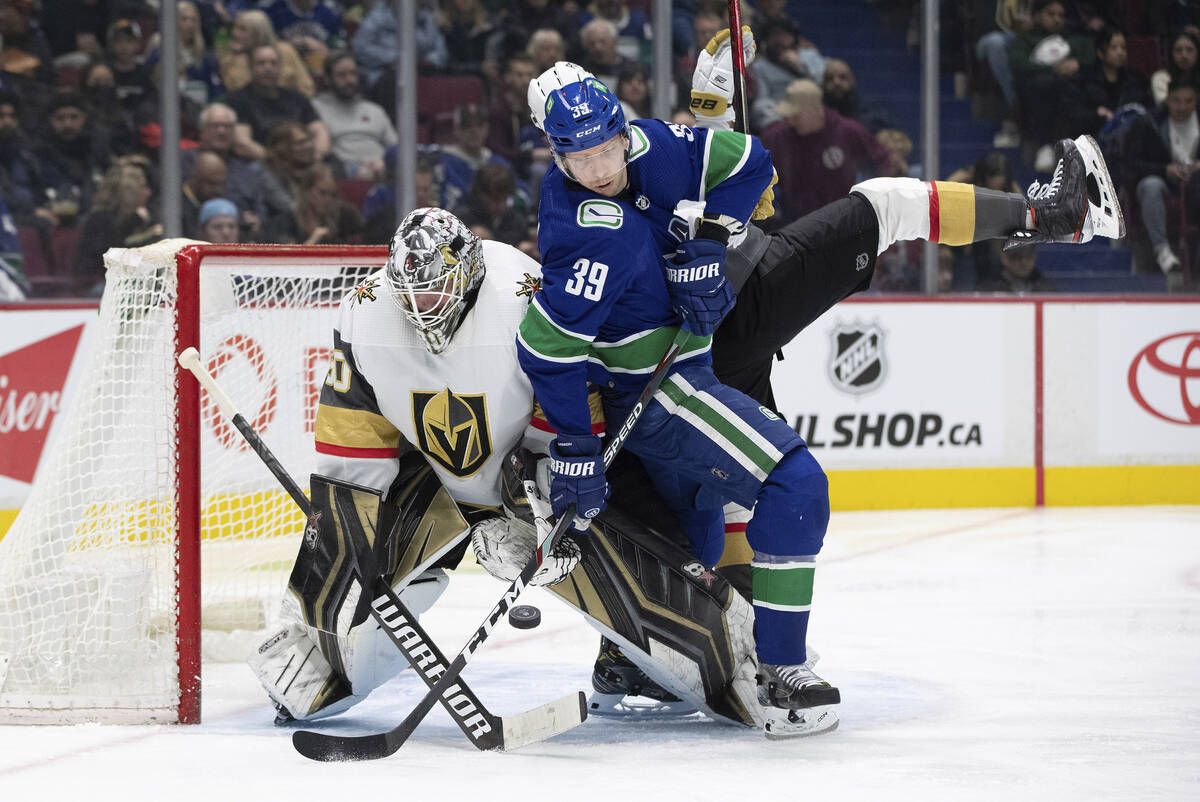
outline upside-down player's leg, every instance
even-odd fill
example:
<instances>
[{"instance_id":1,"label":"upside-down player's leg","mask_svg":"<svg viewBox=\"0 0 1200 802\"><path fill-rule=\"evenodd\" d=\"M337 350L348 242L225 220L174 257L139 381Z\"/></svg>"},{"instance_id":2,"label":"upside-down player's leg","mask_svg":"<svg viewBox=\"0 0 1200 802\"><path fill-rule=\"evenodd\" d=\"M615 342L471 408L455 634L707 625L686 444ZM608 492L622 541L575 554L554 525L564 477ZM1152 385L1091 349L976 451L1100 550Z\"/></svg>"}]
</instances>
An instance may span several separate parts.
<instances>
[{"instance_id":1,"label":"upside-down player's leg","mask_svg":"<svg viewBox=\"0 0 1200 802\"><path fill-rule=\"evenodd\" d=\"M716 331L713 342L713 370L721 381L774 409L770 377L774 354L836 303L869 287L878 255L899 240L926 239L949 245L962 245L987 239L1006 238L1006 248L1039 242L1086 242L1094 236L1123 237L1124 220L1104 158L1091 136L1059 142L1060 162L1049 184L1031 186L1029 197L961 183L900 178L872 178L853 187L850 194L768 235L752 228L743 246L729 252L726 266L731 281L738 287L738 303ZM745 592L749 573L745 528L748 512L730 510L726 523L726 549L718 565L723 574Z\"/></svg>"}]
</instances>

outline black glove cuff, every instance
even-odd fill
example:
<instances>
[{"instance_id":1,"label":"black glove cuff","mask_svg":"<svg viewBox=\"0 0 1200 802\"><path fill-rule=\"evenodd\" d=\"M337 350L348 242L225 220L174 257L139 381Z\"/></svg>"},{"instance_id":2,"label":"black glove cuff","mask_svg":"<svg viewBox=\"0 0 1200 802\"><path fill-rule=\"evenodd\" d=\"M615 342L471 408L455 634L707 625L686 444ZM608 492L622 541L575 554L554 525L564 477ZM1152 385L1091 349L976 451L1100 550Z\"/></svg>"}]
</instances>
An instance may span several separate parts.
<instances>
[{"instance_id":1,"label":"black glove cuff","mask_svg":"<svg viewBox=\"0 0 1200 802\"><path fill-rule=\"evenodd\" d=\"M724 245L728 246L730 235L730 231L725 226L713 221L702 219L699 225L694 239L708 239L716 241Z\"/></svg>"}]
</instances>

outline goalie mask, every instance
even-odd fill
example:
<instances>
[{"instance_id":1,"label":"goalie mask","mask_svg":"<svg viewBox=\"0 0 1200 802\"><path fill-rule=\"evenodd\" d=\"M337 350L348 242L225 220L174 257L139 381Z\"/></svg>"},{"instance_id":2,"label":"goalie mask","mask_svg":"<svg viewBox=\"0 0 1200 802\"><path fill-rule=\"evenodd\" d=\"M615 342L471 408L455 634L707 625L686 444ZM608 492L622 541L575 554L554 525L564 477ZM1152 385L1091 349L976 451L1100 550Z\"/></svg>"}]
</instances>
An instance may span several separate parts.
<instances>
[{"instance_id":1,"label":"goalie mask","mask_svg":"<svg viewBox=\"0 0 1200 802\"><path fill-rule=\"evenodd\" d=\"M385 272L390 293L424 341L431 353L438 354L447 347L485 274L481 241L461 220L445 210L434 208L420 208L408 214L401 223L391 242Z\"/></svg>"},{"instance_id":2,"label":"goalie mask","mask_svg":"<svg viewBox=\"0 0 1200 802\"><path fill-rule=\"evenodd\" d=\"M559 62L530 82L527 98L533 121L546 135L557 165L568 177L585 184L616 173L627 164L630 146L630 131L618 98L588 71L571 62ZM566 157L581 151L591 151L583 157ZM623 134L625 138L623 143L618 137Z\"/></svg>"}]
</instances>

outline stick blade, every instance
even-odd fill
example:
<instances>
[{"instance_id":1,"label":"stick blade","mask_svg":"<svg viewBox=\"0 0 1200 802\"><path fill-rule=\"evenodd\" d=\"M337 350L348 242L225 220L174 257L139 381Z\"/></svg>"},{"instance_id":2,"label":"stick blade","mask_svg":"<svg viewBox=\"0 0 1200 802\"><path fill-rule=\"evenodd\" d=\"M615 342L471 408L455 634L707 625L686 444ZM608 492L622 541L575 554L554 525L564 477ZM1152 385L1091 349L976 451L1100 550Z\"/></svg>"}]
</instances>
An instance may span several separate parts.
<instances>
[{"instance_id":1,"label":"stick blade","mask_svg":"<svg viewBox=\"0 0 1200 802\"><path fill-rule=\"evenodd\" d=\"M361 761L380 759L389 756L395 752L403 741L393 745L388 733L373 734L361 736L339 736L304 730L293 732L292 741L295 750L306 758L321 762Z\"/></svg>"},{"instance_id":2,"label":"stick blade","mask_svg":"<svg viewBox=\"0 0 1200 802\"><path fill-rule=\"evenodd\" d=\"M582 691L573 693L524 713L510 716L503 716L503 750L509 751L556 736L581 724L587 717L586 696Z\"/></svg>"}]
</instances>

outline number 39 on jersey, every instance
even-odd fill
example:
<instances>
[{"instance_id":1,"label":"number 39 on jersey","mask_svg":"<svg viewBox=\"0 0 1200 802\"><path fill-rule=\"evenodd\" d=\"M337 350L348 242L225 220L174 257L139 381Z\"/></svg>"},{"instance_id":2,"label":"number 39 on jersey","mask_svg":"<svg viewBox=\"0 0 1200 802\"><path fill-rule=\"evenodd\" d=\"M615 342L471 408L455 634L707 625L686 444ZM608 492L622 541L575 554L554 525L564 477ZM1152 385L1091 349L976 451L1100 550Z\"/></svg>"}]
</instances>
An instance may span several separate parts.
<instances>
[{"instance_id":1,"label":"number 39 on jersey","mask_svg":"<svg viewBox=\"0 0 1200 802\"><path fill-rule=\"evenodd\" d=\"M569 294L582 297L592 301L597 301L601 298L604 284L610 267L602 263L580 258L573 265L574 274L564 287L565 291Z\"/></svg>"}]
</instances>

